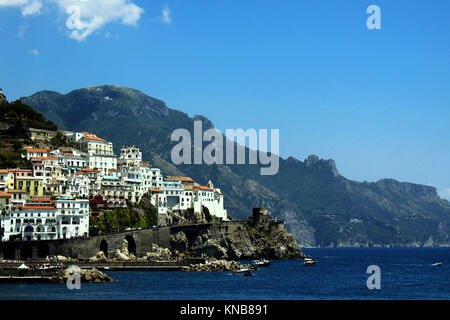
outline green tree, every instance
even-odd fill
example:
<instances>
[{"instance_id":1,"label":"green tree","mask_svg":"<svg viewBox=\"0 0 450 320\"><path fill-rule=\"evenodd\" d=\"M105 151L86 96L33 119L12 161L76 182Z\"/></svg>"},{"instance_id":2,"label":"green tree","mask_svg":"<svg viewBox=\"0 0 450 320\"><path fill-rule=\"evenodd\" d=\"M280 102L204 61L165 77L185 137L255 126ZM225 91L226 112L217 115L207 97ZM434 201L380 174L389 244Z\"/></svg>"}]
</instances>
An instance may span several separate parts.
<instances>
[{"instance_id":1,"label":"green tree","mask_svg":"<svg viewBox=\"0 0 450 320\"><path fill-rule=\"evenodd\" d=\"M50 144L54 147L56 148L63 147L70 147L71 145L70 141L68 141L66 137L59 131L58 131L56 135L50 140Z\"/></svg>"},{"instance_id":2,"label":"green tree","mask_svg":"<svg viewBox=\"0 0 450 320\"><path fill-rule=\"evenodd\" d=\"M202 212L205 217L205 218L207 222L211 222L213 220L209 210L207 207L202 205Z\"/></svg>"}]
</instances>

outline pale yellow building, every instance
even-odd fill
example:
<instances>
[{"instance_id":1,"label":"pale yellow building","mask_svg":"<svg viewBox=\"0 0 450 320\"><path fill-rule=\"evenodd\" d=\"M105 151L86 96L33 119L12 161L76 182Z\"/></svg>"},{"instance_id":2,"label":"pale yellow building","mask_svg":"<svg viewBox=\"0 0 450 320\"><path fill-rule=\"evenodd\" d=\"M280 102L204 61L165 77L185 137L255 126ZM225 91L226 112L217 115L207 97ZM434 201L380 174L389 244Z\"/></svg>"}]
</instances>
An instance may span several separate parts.
<instances>
[{"instance_id":1,"label":"pale yellow building","mask_svg":"<svg viewBox=\"0 0 450 320\"><path fill-rule=\"evenodd\" d=\"M16 189L24 191L29 195L33 197L34 196L43 196L44 192L44 188L43 177L33 177L27 176L25 177L17 177L16 185Z\"/></svg>"}]
</instances>

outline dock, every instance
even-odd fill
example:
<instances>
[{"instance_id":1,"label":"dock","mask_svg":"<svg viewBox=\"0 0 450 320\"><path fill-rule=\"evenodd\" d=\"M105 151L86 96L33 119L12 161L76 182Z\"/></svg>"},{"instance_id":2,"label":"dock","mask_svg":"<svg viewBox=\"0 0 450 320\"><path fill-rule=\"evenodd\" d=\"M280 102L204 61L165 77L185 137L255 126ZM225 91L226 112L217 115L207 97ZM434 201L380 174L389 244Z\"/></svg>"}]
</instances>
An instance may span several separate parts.
<instances>
[{"instance_id":1,"label":"dock","mask_svg":"<svg viewBox=\"0 0 450 320\"><path fill-rule=\"evenodd\" d=\"M55 282L53 277L45 276L14 276L10 275L12 276L0 276L0 283L48 283Z\"/></svg>"}]
</instances>

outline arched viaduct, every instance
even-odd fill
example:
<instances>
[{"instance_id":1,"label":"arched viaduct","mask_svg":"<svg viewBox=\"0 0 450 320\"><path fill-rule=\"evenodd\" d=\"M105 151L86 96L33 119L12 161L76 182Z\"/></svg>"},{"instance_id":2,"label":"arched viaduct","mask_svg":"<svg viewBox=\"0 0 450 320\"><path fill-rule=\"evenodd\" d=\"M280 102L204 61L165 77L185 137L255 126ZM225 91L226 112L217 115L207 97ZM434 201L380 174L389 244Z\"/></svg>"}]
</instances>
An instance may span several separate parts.
<instances>
[{"instance_id":1,"label":"arched viaduct","mask_svg":"<svg viewBox=\"0 0 450 320\"><path fill-rule=\"evenodd\" d=\"M108 258L112 258L116 249L121 249L123 240L128 240L128 251L134 253L139 257L150 251L153 243L161 247L166 248L170 248L170 241L171 227L160 227L158 228L127 231L84 238L32 241L14 241L0 242L0 256L5 260L9 260L42 259L50 255L62 255L68 257L80 259L92 257L102 250Z\"/></svg>"}]
</instances>

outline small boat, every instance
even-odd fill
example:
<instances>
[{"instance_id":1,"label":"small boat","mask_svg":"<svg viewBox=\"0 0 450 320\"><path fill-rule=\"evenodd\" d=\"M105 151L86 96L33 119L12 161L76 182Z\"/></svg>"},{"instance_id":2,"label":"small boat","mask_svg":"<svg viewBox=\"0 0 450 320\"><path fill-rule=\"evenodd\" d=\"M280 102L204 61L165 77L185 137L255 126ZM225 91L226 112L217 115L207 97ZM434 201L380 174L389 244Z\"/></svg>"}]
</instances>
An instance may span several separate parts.
<instances>
[{"instance_id":1,"label":"small boat","mask_svg":"<svg viewBox=\"0 0 450 320\"><path fill-rule=\"evenodd\" d=\"M38 268L39 270L43 270L54 269L57 267L50 266L49 264L42 264L44 265L39 265Z\"/></svg>"},{"instance_id":2,"label":"small boat","mask_svg":"<svg viewBox=\"0 0 450 320\"><path fill-rule=\"evenodd\" d=\"M264 259L258 259L260 260L255 260L253 261L253 265L257 267L264 267L269 266L272 262L270 260Z\"/></svg>"},{"instance_id":3,"label":"small boat","mask_svg":"<svg viewBox=\"0 0 450 320\"><path fill-rule=\"evenodd\" d=\"M233 273L234 275L247 276L252 276L252 273L250 269L246 268L241 268L237 270L234 270Z\"/></svg>"},{"instance_id":4,"label":"small boat","mask_svg":"<svg viewBox=\"0 0 450 320\"><path fill-rule=\"evenodd\" d=\"M305 258L302 264L304 266L312 266L316 264L317 262L317 261L310 258Z\"/></svg>"},{"instance_id":5,"label":"small boat","mask_svg":"<svg viewBox=\"0 0 450 320\"><path fill-rule=\"evenodd\" d=\"M442 262L435 262L431 265L434 266L438 266L442 265Z\"/></svg>"}]
</instances>

